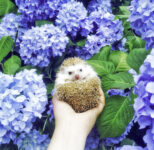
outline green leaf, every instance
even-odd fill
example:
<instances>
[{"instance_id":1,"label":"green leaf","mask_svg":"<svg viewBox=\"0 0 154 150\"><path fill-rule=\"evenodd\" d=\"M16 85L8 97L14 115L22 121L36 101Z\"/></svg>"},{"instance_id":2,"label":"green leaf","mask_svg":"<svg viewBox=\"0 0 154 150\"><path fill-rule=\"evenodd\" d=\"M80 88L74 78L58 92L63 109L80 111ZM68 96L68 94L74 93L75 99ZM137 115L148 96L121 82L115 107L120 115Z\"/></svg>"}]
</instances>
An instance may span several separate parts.
<instances>
[{"instance_id":1,"label":"green leaf","mask_svg":"<svg viewBox=\"0 0 154 150\"><path fill-rule=\"evenodd\" d=\"M113 62L116 68L116 72L120 72L127 71L131 68L130 67L127 63L126 59L127 59L128 54L121 51L113 51L109 57L109 60Z\"/></svg>"},{"instance_id":2,"label":"green leaf","mask_svg":"<svg viewBox=\"0 0 154 150\"><path fill-rule=\"evenodd\" d=\"M19 57L15 55L12 55L11 58L8 59L8 60L4 62L4 66L3 69L4 73L9 74L13 74L14 75L18 69L19 69L21 65L21 61Z\"/></svg>"},{"instance_id":3,"label":"green leaf","mask_svg":"<svg viewBox=\"0 0 154 150\"><path fill-rule=\"evenodd\" d=\"M129 6L119 6L120 14L126 15L130 15L129 8Z\"/></svg>"},{"instance_id":4,"label":"green leaf","mask_svg":"<svg viewBox=\"0 0 154 150\"><path fill-rule=\"evenodd\" d=\"M131 36L131 40L130 38L127 43L129 47L130 52L131 51L136 48L145 48L145 41L140 38L141 37L134 36L132 38Z\"/></svg>"},{"instance_id":5,"label":"green leaf","mask_svg":"<svg viewBox=\"0 0 154 150\"><path fill-rule=\"evenodd\" d=\"M41 27L42 25L49 24L53 24L53 22L46 20L36 20L35 23L35 25Z\"/></svg>"},{"instance_id":6,"label":"green leaf","mask_svg":"<svg viewBox=\"0 0 154 150\"><path fill-rule=\"evenodd\" d=\"M51 94L52 89L53 91L54 86L53 82L52 84L47 84L47 95Z\"/></svg>"},{"instance_id":7,"label":"green leaf","mask_svg":"<svg viewBox=\"0 0 154 150\"><path fill-rule=\"evenodd\" d=\"M15 7L14 3L9 0L0 0L0 16L5 16L3 15L7 14L11 12L16 12L17 10L16 5Z\"/></svg>"},{"instance_id":8,"label":"green leaf","mask_svg":"<svg viewBox=\"0 0 154 150\"><path fill-rule=\"evenodd\" d=\"M125 20L129 18L129 15L116 15L115 17L115 21L117 19Z\"/></svg>"},{"instance_id":9,"label":"green leaf","mask_svg":"<svg viewBox=\"0 0 154 150\"><path fill-rule=\"evenodd\" d=\"M117 137L124 133L125 129L129 123L132 119L134 115L133 103L133 99L130 100L128 96L126 97L117 96L113 96L111 97L106 99L106 103L105 107L103 111L99 117L97 121L97 127L100 134L101 138L113 137Z\"/></svg>"},{"instance_id":10,"label":"green leaf","mask_svg":"<svg viewBox=\"0 0 154 150\"><path fill-rule=\"evenodd\" d=\"M81 47L85 45L87 40L88 39L84 39L79 41L75 44L80 47Z\"/></svg>"},{"instance_id":11,"label":"green leaf","mask_svg":"<svg viewBox=\"0 0 154 150\"><path fill-rule=\"evenodd\" d=\"M112 46L106 46L102 48L101 48L100 52L94 55L90 60L96 60L107 61L110 53L111 47Z\"/></svg>"},{"instance_id":12,"label":"green leaf","mask_svg":"<svg viewBox=\"0 0 154 150\"><path fill-rule=\"evenodd\" d=\"M5 57L6 57L11 50L11 49L13 45L13 39L12 38L8 36L5 36L1 38L0 41L0 63L4 58Z\"/></svg>"},{"instance_id":13,"label":"green leaf","mask_svg":"<svg viewBox=\"0 0 154 150\"><path fill-rule=\"evenodd\" d=\"M106 91L110 89L116 88L120 89L124 89L129 88L134 86L134 81L132 75L127 72L120 72L116 74L109 74L105 76L102 77L102 87L104 91Z\"/></svg>"},{"instance_id":14,"label":"green leaf","mask_svg":"<svg viewBox=\"0 0 154 150\"><path fill-rule=\"evenodd\" d=\"M107 74L109 74L112 73L110 74L114 73L115 69L115 67L113 63L111 62L96 60L88 60L88 62L87 60L88 64L92 66L99 76L106 75Z\"/></svg>"},{"instance_id":15,"label":"green leaf","mask_svg":"<svg viewBox=\"0 0 154 150\"><path fill-rule=\"evenodd\" d=\"M139 73L139 69L140 67L143 63L145 59L148 54L148 50L147 52L146 50L141 48L142 49L138 48L140 49L133 49L129 54L127 58L127 62L130 67L134 69L137 73Z\"/></svg>"}]
</instances>

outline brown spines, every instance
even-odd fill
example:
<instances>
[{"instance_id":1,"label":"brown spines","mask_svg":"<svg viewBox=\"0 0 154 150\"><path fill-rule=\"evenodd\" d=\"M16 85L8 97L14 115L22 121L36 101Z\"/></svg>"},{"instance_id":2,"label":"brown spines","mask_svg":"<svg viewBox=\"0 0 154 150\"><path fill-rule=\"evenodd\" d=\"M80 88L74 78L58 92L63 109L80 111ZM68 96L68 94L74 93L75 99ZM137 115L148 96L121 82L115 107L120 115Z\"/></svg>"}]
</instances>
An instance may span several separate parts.
<instances>
[{"instance_id":1,"label":"brown spines","mask_svg":"<svg viewBox=\"0 0 154 150\"><path fill-rule=\"evenodd\" d=\"M99 102L100 95L99 91L100 85L100 81L98 77L96 77L88 80L82 81L77 81L68 83L61 85L58 86L56 90L59 100L64 101L71 105L76 112L84 112L97 106Z\"/></svg>"},{"instance_id":2,"label":"brown spines","mask_svg":"<svg viewBox=\"0 0 154 150\"><path fill-rule=\"evenodd\" d=\"M77 64L85 62L83 60L77 57L73 57L71 58L65 59L62 64L61 67L65 67Z\"/></svg>"}]
</instances>

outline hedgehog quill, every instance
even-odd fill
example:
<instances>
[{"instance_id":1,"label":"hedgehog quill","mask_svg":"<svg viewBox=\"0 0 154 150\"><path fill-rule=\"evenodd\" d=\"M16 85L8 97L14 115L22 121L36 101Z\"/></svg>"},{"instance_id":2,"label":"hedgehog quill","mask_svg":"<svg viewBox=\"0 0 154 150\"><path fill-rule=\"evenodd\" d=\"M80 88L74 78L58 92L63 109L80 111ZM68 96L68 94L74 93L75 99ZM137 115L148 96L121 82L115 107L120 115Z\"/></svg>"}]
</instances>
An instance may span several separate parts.
<instances>
[{"instance_id":1,"label":"hedgehog quill","mask_svg":"<svg viewBox=\"0 0 154 150\"><path fill-rule=\"evenodd\" d=\"M57 95L59 100L64 101L71 105L74 110L79 113L84 112L98 106L98 105L100 101L100 95L99 91L100 85L100 80L97 74L89 64L85 61L77 57L72 57L74 58L69 58L65 60L64 61L60 67L58 72L57 73L55 83L55 91Z\"/></svg>"}]
</instances>

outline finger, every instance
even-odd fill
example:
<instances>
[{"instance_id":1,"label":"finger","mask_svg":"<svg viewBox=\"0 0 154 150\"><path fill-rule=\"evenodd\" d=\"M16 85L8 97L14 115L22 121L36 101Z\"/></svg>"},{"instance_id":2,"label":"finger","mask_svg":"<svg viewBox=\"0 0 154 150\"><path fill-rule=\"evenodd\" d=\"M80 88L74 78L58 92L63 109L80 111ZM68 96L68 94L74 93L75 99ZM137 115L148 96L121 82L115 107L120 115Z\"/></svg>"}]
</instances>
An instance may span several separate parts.
<instances>
[{"instance_id":1,"label":"finger","mask_svg":"<svg viewBox=\"0 0 154 150\"><path fill-rule=\"evenodd\" d=\"M70 113L75 112L71 106L66 102L59 100L58 101L58 97L55 93L53 96L52 103L53 101L53 108L55 111L68 112Z\"/></svg>"},{"instance_id":2,"label":"finger","mask_svg":"<svg viewBox=\"0 0 154 150\"><path fill-rule=\"evenodd\" d=\"M100 96L100 102L97 107L93 108L93 111L95 111L95 114L98 116L102 111L105 105L105 100L104 93L101 88L99 88Z\"/></svg>"}]
</instances>

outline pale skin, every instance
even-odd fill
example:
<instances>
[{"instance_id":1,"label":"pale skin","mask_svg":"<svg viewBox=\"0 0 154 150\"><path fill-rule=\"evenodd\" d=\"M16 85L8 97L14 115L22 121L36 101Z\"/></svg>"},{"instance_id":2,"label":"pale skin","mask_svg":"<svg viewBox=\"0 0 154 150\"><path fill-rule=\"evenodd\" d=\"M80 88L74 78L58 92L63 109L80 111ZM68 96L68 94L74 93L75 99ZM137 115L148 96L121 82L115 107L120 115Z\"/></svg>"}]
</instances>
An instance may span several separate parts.
<instances>
[{"instance_id":1,"label":"pale skin","mask_svg":"<svg viewBox=\"0 0 154 150\"><path fill-rule=\"evenodd\" d=\"M105 100L103 91L100 88L100 94L101 94L100 98L100 102L98 106L99 107L94 108L83 113L77 113L72 109L70 105L62 101L59 101L57 98L56 94L54 95L52 100L55 119L55 129L51 140L49 145L48 150L84 150L86 139L88 135L93 127L95 123L97 118L102 111L105 105Z\"/></svg>"}]
</instances>

